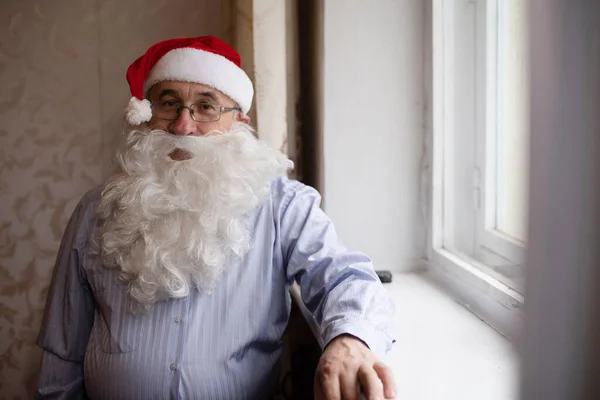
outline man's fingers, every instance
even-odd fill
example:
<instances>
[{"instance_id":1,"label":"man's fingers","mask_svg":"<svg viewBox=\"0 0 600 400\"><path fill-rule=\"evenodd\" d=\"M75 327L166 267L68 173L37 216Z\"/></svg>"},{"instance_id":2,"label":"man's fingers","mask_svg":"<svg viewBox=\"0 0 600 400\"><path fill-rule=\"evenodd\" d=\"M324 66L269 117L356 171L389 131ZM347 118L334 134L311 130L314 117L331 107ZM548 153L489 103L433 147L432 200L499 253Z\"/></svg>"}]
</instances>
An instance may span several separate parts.
<instances>
[{"instance_id":1,"label":"man's fingers","mask_svg":"<svg viewBox=\"0 0 600 400\"><path fill-rule=\"evenodd\" d=\"M396 397L397 391L394 377L392 372L390 368L381 362L377 362L373 365L373 369L376 371L379 378L383 384L385 398L391 399Z\"/></svg>"},{"instance_id":2,"label":"man's fingers","mask_svg":"<svg viewBox=\"0 0 600 400\"><path fill-rule=\"evenodd\" d=\"M340 378L341 395L343 400L360 400L360 387L355 375L342 374Z\"/></svg>"},{"instance_id":3,"label":"man's fingers","mask_svg":"<svg viewBox=\"0 0 600 400\"><path fill-rule=\"evenodd\" d=\"M315 400L340 400L342 399L341 395L339 379L338 375L331 372L325 366L325 368L318 370L316 374L314 384L314 388Z\"/></svg>"},{"instance_id":4,"label":"man's fingers","mask_svg":"<svg viewBox=\"0 0 600 400\"><path fill-rule=\"evenodd\" d=\"M359 369L357 374L357 378L360 384L362 391L367 399L383 399L384 397L383 386L377 373L374 369L363 364Z\"/></svg>"},{"instance_id":5,"label":"man's fingers","mask_svg":"<svg viewBox=\"0 0 600 400\"><path fill-rule=\"evenodd\" d=\"M320 381L315 377L314 384L314 390L313 388L314 394L314 399L317 400L325 400L325 395L323 392Z\"/></svg>"}]
</instances>

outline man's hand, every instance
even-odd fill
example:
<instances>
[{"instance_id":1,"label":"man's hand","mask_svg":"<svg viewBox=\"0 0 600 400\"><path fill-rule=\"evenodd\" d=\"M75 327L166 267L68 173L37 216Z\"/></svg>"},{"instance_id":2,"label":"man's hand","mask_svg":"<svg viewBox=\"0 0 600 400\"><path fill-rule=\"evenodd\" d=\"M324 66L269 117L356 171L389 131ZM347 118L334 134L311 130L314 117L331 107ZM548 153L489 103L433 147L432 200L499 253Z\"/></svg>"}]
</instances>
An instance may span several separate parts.
<instances>
[{"instance_id":1,"label":"man's hand","mask_svg":"<svg viewBox=\"0 0 600 400\"><path fill-rule=\"evenodd\" d=\"M367 399L375 399L394 398L396 394L396 388L392 372L387 366L380 362L365 344L357 338L347 335L341 335L330 342L323 352L316 372L314 386L315 400L359 400L361 391Z\"/></svg>"}]
</instances>

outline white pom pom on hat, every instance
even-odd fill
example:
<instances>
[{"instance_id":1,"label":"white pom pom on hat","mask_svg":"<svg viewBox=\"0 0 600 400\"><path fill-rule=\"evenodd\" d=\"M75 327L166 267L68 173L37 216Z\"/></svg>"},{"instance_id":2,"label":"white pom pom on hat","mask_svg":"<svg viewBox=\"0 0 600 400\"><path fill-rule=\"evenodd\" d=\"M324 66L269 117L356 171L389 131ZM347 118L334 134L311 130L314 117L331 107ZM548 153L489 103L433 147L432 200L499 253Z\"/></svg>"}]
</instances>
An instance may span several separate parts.
<instances>
[{"instance_id":1,"label":"white pom pom on hat","mask_svg":"<svg viewBox=\"0 0 600 400\"><path fill-rule=\"evenodd\" d=\"M150 120L152 116L151 104L149 100L145 99L140 100L135 97L131 97L126 109L126 120L132 125L139 125Z\"/></svg>"},{"instance_id":2,"label":"white pom pom on hat","mask_svg":"<svg viewBox=\"0 0 600 400\"><path fill-rule=\"evenodd\" d=\"M132 96L126 109L126 120L132 125L139 125L150 120L152 116L151 103L144 97L146 92L156 83L169 80L199 83L215 88L231 98L240 106L244 115L248 112L251 106L254 93L252 82L241 67L240 55L228 44L213 36L203 36L194 38L179 38L162 41L152 46L128 68L127 77Z\"/></svg>"}]
</instances>

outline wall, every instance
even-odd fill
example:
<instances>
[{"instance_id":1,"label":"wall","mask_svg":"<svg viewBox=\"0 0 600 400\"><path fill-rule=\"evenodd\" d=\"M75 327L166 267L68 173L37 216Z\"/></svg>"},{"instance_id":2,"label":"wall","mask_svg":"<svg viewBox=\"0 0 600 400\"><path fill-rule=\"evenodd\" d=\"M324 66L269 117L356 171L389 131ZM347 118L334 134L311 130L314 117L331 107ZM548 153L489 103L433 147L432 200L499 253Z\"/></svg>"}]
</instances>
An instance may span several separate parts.
<instances>
[{"instance_id":1,"label":"wall","mask_svg":"<svg viewBox=\"0 0 600 400\"><path fill-rule=\"evenodd\" d=\"M61 236L71 211L82 194L94 185L103 181L111 171L110 157L116 139L120 133L123 110L129 97L125 76L126 67L152 43L170 37L222 33L222 2L207 0L129 0L55 0L49 1L7 0L0 2L0 329L0 399L31 397L31 389L35 383L40 354L35 344L54 260Z\"/></svg>"},{"instance_id":2,"label":"wall","mask_svg":"<svg viewBox=\"0 0 600 400\"><path fill-rule=\"evenodd\" d=\"M256 121L257 131L260 137L272 146L285 152L287 146L288 124L288 86L287 81L289 77L287 62L288 55L286 51L289 46L288 37L290 33L286 26L290 22L286 20L291 2L278 0L253 0L253 12L255 17L253 26L254 44L254 65L255 77L254 81L256 94L254 105L256 109Z\"/></svg>"},{"instance_id":3,"label":"wall","mask_svg":"<svg viewBox=\"0 0 600 400\"><path fill-rule=\"evenodd\" d=\"M419 204L420 182L420 161L423 145L424 91L423 87L424 53L424 2L420 0L380 0L367 3L360 0L325 1L324 120L324 196L325 210L331 216L344 243L349 247L367 252L374 260L376 269L388 269L400 272L416 268L424 254L425 232Z\"/></svg>"}]
</instances>

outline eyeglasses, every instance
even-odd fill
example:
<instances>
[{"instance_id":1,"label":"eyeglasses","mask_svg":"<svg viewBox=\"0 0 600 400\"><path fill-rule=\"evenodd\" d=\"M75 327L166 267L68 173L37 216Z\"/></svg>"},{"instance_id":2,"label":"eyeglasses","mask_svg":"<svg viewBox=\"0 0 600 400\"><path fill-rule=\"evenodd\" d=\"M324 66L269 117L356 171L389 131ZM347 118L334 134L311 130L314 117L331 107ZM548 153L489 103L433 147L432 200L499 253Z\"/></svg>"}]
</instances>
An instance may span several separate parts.
<instances>
[{"instance_id":1,"label":"eyeglasses","mask_svg":"<svg viewBox=\"0 0 600 400\"><path fill-rule=\"evenodd\" d=\"M193 120L197 122L214 122L220 120L222 114L233 111L241 111L240 107L226 107L209 103L203 102L194 103L189 106L184 106L179 102L172 100L162 100L164 101L152 102L152 112L154 117L161 119L173 121L177 120L181 113L182 109L188 109Z\"/></svg>"}]
</instances>

